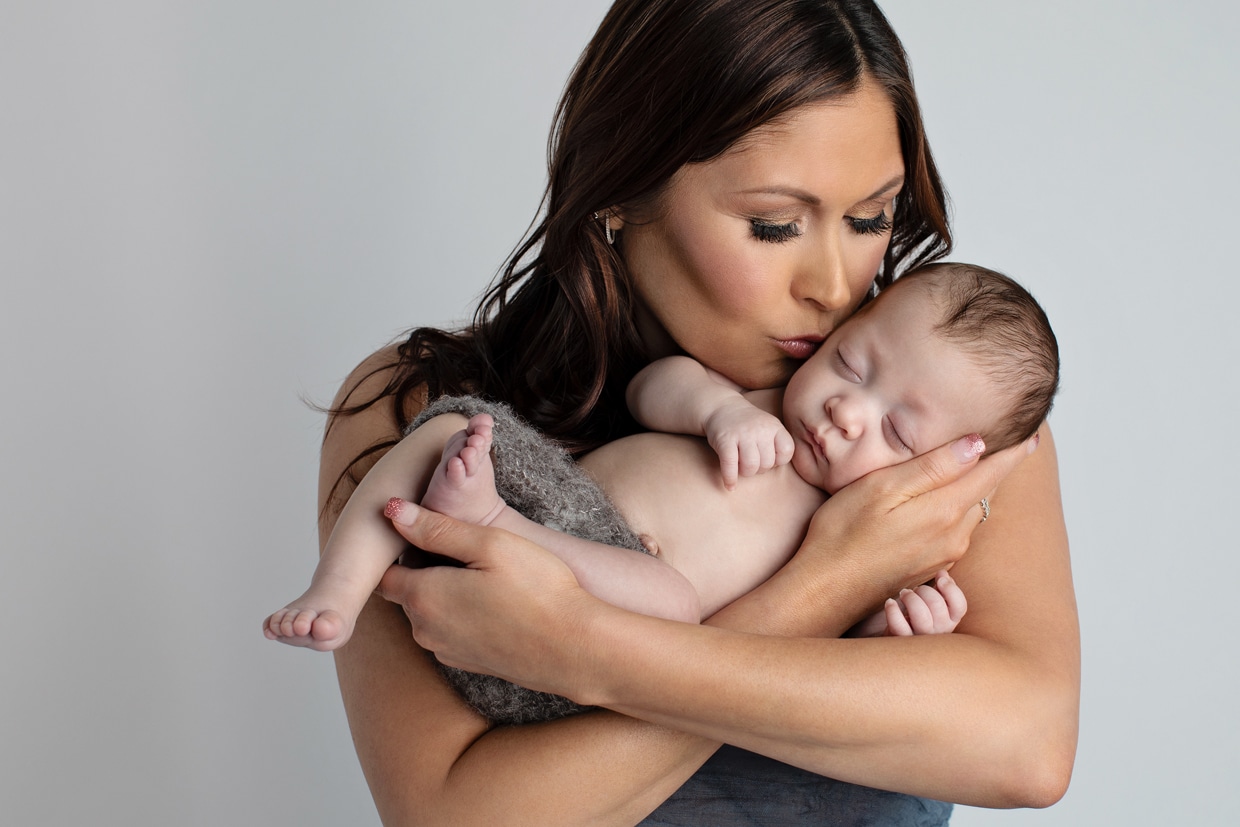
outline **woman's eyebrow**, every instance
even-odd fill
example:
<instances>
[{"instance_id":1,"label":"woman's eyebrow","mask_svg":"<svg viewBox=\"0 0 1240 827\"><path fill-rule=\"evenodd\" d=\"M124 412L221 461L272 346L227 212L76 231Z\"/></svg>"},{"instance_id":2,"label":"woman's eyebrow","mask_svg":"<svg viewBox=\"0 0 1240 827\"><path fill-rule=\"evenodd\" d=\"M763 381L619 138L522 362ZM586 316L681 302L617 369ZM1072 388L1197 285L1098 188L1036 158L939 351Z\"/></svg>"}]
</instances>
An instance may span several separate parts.
<instances>
[{"instance_id":1,"label":"woman's eyebrow","mask_svg":"<svg viewBox=\"0 0 1240 827\"><path fill-rule=\"evenodd\" d=\"M904 180L904 174L900 173L893 177L867 198L862 200L868 201L877 199L888 194L893 190L903 186Z\"/></svg>"},{"instance_id":2,"label":"woman's eyebrow","mask_svg":"<svg viewBox=\"0 0 1240 827\"><path fill-rule=\"evenodd\" d=\"M744 195L780 195L794 198L803 202L811 206L817 206L822 202L819 198L811 194L797 188L789 187L773 186L741 191L739 194Z\"/></svg>"},{"instance_id":3,"label":"woman's eyebrow","mask_svg":"<svg viewBox=\"0 0 1240 827\"><path fill-rule=\"evenodd\" d=\"M758 194L779 195L794 198L803 202L810 206L817 206L821 204L821 199L814 195L798 188L793 187L773 186L741 191L740 195L754 195ZM902 172L886 182L872 194L860 201L864 202L876 200L903 185L904 176Z\"/></svg>"}]
</instances>

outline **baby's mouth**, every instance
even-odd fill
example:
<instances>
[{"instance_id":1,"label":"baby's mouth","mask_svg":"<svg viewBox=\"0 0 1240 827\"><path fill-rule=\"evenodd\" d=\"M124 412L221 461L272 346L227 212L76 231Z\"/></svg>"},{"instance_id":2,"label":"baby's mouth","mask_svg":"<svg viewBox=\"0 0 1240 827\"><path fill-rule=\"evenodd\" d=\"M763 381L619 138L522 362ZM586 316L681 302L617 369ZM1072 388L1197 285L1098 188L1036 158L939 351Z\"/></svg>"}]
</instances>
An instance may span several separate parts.
<instances>
[{"instance_id":1,"label":"baby's mouth","mask_svg":"<svg viewBox=\"0 0 1240 827\"><path fill-rule=\"evenodd\" d=\"M803 424L805 430L806 440L813 446L814 452L822 462L830 463L826 453L825 438L820 437L814 430Z\"/></svg>"}]
</instances>

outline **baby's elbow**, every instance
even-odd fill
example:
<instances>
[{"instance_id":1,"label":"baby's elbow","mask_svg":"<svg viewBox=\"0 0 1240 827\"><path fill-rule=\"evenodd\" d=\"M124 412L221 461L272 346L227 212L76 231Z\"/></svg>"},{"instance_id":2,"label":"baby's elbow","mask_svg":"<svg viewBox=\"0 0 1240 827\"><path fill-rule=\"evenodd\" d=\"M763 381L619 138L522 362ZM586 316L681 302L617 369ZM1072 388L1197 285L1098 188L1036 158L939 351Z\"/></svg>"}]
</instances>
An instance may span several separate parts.
<instances>
[{"instance_id":1,"label":"baby's elbow","mask_svg":"<svg viewBox=\"0 0 1240 827\"><path fill-rule=\"evenodd\" d=\"M690 587L679 596L677 614L671 619L693 624L699 624L702 619L702 608L700 598L695 589Z\"/></svg>"},{"instance_id":2,"label":"baby's elbow","mask_svg":"<svg viewBox=\"0 0 1240 827\"><path fill-rule=\"evenodd\" d=\"M693 624L699 624L702 619L702 607L700 598L696 589L685 577L681 576L674 582L667 601L667 612L663 615L666 619Z\"/></svg>"}]
</instances>

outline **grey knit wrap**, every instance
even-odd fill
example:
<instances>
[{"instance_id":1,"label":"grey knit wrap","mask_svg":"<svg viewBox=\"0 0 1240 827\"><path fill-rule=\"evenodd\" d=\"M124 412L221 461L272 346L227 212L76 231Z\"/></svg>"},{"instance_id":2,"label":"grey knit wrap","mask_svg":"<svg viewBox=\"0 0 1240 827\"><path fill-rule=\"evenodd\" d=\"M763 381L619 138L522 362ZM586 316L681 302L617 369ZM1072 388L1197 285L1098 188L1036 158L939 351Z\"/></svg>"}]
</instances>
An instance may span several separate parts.
<instances>
[{"instance_id":1,"label":"grey knit wrap","mask_svg":"<svg viewBox=\"0 0 1240 827\"><path fill-rule=\"evenodd\" d=\"M506 405L469 396L444 396L427 406L409 427L410 431L436 415L455 412L470 417L480 413L490 414L494 420L492 453L497 491L507 504L528 518L553 529L588 540L647 553L639 538L599 487L558 444L546 438L519 417ZM497 724L518 724L551 720L589 709L560 696L533 691L496 677L476 674L436 662L438 670L472 708Z\"/></svg>"}]
</instances>

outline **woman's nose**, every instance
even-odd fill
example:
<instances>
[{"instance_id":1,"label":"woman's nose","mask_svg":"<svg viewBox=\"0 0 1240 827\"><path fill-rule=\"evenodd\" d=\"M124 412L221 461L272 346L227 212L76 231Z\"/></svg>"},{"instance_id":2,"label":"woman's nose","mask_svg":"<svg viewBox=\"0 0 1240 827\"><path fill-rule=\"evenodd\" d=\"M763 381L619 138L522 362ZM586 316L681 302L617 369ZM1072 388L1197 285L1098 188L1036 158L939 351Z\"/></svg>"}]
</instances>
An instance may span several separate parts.
<instances>
[{"instance_id":1,"label":"woman's nose","mask_svg":"<svg viewBox=\"0 0 1240 827\"><path fill-rule=\"evenodd\" d=\"M851 292L838 241L831 240L808 250L793 285L794 296L799 300L809 302L828 312L835 312L850 306Z\"/></svg>"}]
</instances>

